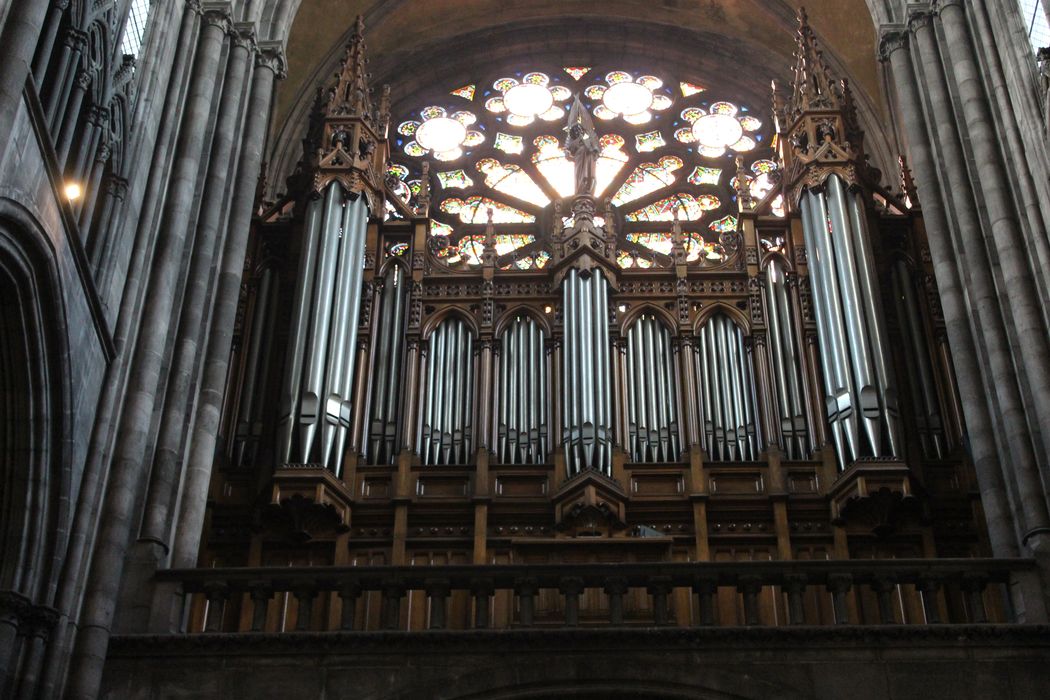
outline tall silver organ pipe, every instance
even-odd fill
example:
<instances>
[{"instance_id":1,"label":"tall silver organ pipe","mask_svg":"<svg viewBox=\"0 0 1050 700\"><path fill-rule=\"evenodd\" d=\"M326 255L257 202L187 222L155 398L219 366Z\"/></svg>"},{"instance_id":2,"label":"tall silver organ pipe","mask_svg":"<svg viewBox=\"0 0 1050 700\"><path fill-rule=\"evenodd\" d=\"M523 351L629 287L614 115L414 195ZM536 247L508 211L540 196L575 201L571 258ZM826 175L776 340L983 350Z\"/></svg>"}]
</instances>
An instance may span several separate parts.
<instances>
[{"instance_id":1,"label":"tall silver organ pipe","mask_svg":"<svg viewBox=\"0 0 1050 700\"><path fill-rule=\"evenodd\" d=\"M769 334L768 344L781 436L781 447L789 459L808 459L812 447L809 436L806 417L802 368L793 312L790 301L783 262L778 258L772 258L766 269L764 290Z\"/></svg>"},{"instance_id":2,"label":"tall silver organ pipe","mask_svg":"<svg viewBox=\"0 0 1050 700\"><path fill-rule=\"evenodd\" d=\"M263 421L266 404L264 399L272 352L274 333L275 310L279 299L279 282L277 273L271 268L266 268L259 276L251 312L251 318L242 367L232 462L240 467L254 463L263 431Z\"/></svg>"},{"instance_id":3,"label":"tall silver organ pipe","mask_svg":"<svg viewBox=\"0 0 1050 700\"><path fill-rule=\"evenodd\" d=\"M365 239L368 217L366 198L349 196L339 184L334 182L326 189L323 199L312 200L308 206L296 296L293 311L285 382L281 402L278 442L280 459L286 462L319 463L337 473L341 473L343 452L349 431L354 367L353 357L361 303Z\"/></svg>"},{"instance_id":4,"label":"tall silver organ pipe","mask_svg":"<svg viewBox=\"0 0 1050 700\"><path fill-rule=\"evenodd\" d=\"M629 327L626 360L626 398L628 418L628 449L635 462L676 462L680 453L679 417L676 372L670 331L653 314L643 314Z\"/></svg>"},{"instance_id":5,"label":"tall silver organ pipe","mask_svg":"<svg viewBox=\"0 0 1050 700\"><path fill-rule=\"evenodd\" d=\"M573 475L589 467L611 475L613 441L611 404L612 382L610 355L608 297L609 283L600 271L594 271L585 277L573 268L567 274L562 285L564 337L562 396L562 439L568 473Z\"/></svg>"},{"instance_id":6,"label":"tall silver organ pipe","mask_svg":"<svg viewBox=\"0 0 1050 700\"><path fill-rule=\"evenodd\" d=\"M703 419L703 442L708 458L713 461L753 461L757 459L760 444L751 356L744 343L743 331L724 314L716 313L701 327L695 358Z\"/></svg>"},{"instance_id":7,"label":"tall silver organ pipe","mask_svg":"<svg viewBox=\"0 0 1050 700\"><path fill-rule=\"evenodd\" d=\"M935 375L931 359L931 352L917 293L917 281L908 265L903 260L897 260L891 269L894 297L904 354L907 359L905 364L910 390L912 411L924 456L931 459L943 459L946 447L946 437L942 420Z\"/></svg>"},{"instance_id":8,"label":"tall silver organ pipe","mask_svg":"<svg viewBox=\"0 0 1050 700\"><path fill-rule=\"evenodd\" d=\"M422 462L429 465L464 464L473 460L474 375L475 371L473 332L461 318L448 317L434 330L429 339L424 386L423 406L421 411L418 449Z\"/></svg>"},{"instance_id":9,"label":"tall silver organ pipe","mask_svg":"<svg viewBox=\"0 0 1050 700\"><path fill-rule=\"evenodd\" d=\"M384 275L378 318L375 325L375 351L371 381L372 387L369 403L368 435L366 439L366 456L369 464L392 463L398 451L398 430L400 422L402 374L405 350L406 312L409 288L405 268L398 264L391 264Z\"/></svg>"},{"instance_id":10,"label":"tall silver organ pipe","mask_svg":"<svg viewBox=\"0 0 1050 700\"><path fill-rule=\"evenodd\" d=\"M495 446L499 461L506 464L545 463L548 454L547 363L544 347L545 335L537 321L525 315L520 315L511 322L500 338L498 383L496 389L497 414Z\"/></svg>"},{"instance_id":11,"label":"tall silver organ pipe","mask_svg":"<svg viewBox=\"0 0 1050 700\"><path fill-rule=\"evenodd\" d=\"M836 174L827 178L825 190L804 190L800 202L805 238L810 257L814 309L816 313L829 422L841 469L858 457L900 456L902 447L897 403L875 277L873 258L868 241L864 209L858 193L852 193Z\"/></svg>"}]
</instances>

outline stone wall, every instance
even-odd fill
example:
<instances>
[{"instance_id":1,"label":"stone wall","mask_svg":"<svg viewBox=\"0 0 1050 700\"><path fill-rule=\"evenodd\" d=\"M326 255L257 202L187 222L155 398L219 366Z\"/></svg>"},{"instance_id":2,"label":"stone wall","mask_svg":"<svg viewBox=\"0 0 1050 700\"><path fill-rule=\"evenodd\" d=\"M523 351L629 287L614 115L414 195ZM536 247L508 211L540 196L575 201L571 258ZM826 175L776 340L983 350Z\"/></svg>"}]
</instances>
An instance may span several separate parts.
<instances>
[{"instance_id":1,"label":"stone wall","mask_svg":"<svg viewBox=\"0 0 1050 700\"><path fill-rule=\"evenodd\" d=\"M863 700L1041 698L1050 686L1050 627L983 625L870 629L865 627L750 629L529 630L457 632L248 635L128 636L113 638L101 697L109 699L182 698L344 698L398 700L474 698L806 698Z\"/></svg>"}]
</instances>

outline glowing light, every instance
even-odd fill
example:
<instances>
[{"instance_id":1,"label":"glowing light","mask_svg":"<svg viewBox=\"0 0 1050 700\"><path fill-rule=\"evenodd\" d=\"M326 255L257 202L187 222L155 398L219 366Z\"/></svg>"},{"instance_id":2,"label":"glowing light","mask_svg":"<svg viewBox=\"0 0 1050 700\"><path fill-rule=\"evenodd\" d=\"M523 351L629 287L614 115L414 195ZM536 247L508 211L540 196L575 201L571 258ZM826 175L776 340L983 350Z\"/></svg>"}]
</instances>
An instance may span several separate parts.
<instances>
[{"instance_id":1,"label":"glowing light","mask_svg":"<svg viewBox=\"0 0 1050 700\"><path fill-rule=\"evenodd\" d=\"M647 86L632 82L618 82L605 91L602 97L604 105L611 111L625 115L636 115L646 111L653 103L653 93Z\"/></svg>"},{"instance_id":2,"label":"glowing light","mask_svg":"<svg viewBox=\"0 0 1050 700\"><path fill-rule=\"evenodd\" d=\"M743 137L743 129L738 120L727 114L712 113L701 117L694 122L692 129L693 135L697 142L704 146L711 148L725 147L737 143Z\"/></svg>"},{"instance_id":3,"label":"glowing light","mask_svg":"<svg viewBox=\"0 0 1050 700\"><path fill-rule=\"evenodd\" d=\"M416 131L416 140L423 148L440 153L456 150L465 141L467 134L467 129L461 121L443 116L425 120Z\"/></svg>"},{"instance_id":4,"label":"glowing light","mask_svg":"<svg viewBox=\"0 0 1050 700\"><path fill-rule=\"evenodd\" d=\"M78 183L70 182L64 186L64 193L68 201L74 201L78 199L82 196L82 188Z\"/></svg>"},{"instance_id":5,"label":"glowing light","mask_svg":"<svg viewBox=\"0 0 1050 700\"><path fill-rule=\"evenodd\" d=\"M549 89L542 85L533 83L523 83L510 88L504 95L504 104L511 113L525 117L529 117L543 114L553 106L554 98Z\"/></svg>"}]
</instances>

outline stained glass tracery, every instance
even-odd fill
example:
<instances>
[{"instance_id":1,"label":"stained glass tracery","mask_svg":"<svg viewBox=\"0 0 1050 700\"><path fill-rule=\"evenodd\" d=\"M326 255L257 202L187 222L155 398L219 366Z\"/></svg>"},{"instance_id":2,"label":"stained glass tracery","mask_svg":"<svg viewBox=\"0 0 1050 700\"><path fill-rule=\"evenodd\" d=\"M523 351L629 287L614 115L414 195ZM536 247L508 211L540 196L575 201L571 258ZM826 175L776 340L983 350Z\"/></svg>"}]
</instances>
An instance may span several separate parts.
<instances>
[{"instance_id":1,"label":"stained glass tracery","mask_svg":"<svg viewBox=\"0 0 1050 700\"><path fill-rule=\"evenodd\" d=\"M564 120L576 94L593 117L602 145L596 168L596 198L610 202L624 219L617 228L621 240L634 246L629 265L638 270L656 264L650 256L670 247L668 231L644 230L650 222L665 226L676 219L700 230L704 246L719 244L703 240L736 228L732 157L742 153L753 164L747 183L754 195L767 193L778 176L764 170L771 163L765 120L709 83L614 66L554 66L495 71L433 93L427 103L396 122L396 152L409 167L391 188L408 202L418 190L421 160L431 160L432 238L444 241L442 258L451 264L474 265L484 245L477 227L492 223L502 240L499 265L502 269L538 269L549 259L545 218L538 216L560 198L564 209L575 188L574 167L563 149ZM691 233L687 245L691 262L716 260L714 249L703 252ZM782 200L772 204L775 214L783 210Z\"/></svg>"}]
</instances>

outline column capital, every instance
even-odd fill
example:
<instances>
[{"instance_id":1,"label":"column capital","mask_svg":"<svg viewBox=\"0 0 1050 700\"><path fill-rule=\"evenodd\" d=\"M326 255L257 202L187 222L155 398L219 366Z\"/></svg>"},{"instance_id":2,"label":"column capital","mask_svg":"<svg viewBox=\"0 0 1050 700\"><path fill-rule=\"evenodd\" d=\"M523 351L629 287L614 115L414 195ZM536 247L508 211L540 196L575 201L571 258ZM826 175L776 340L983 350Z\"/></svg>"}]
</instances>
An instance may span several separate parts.
<instances>
[{"instance_id":1,"label":"column capital","mask_svg":"<svg viewBox=\"0 0 1050 700\"><path fill-rule=\"evenodd\" d=\"M221 2L206 2L201 5L202 20L205 25L209 25L220 29L225 34L232 34L234 25L229 3Z\"/></svg>"},{"instance_id":2,"label":"column capital","mask_svg":"<svg viewBox=\"0 0 1050 700\"><path fill-rule=\"evenodd\" d=\"M254 23L248 22L235 22L232 26L231 37L233 46L239 48L252 52L257 51L257 38Z\"/></svg>"},{"instance_id":3,"label":"column capital","mask_svg":"<svg viewBox=\"0 0 1050 700\"><path fill-rule=\"evenodd\" d=\"M899 50L909 51L909 36L907 26L902 24L892 24L881 27L878 54L880 62L885 62L889 61L893 53Z\"/></svg>"},{"instance_id":4,"label":"column capital","mask_svg":"<svg viewBox=\"0 0 1050 700\"><path fill-rule=\"evenodd\" d=\"M930 27L935 13L931 7L927 5L925 6L911 8L908 15L907 25L909 32L916 33L918 30Z\"/></svg>"},{"instance_id":5,"label":"column capital","mask_svg":"<svg viewBox=\"0 0 1050 700\"><path fill-rule=\"evenodd\" d=\"M277 79L284 79L287 75L287 62L285 56L283 43L278 41L259 41L257 44L257 51L255 61L256 67L266 68L272 71Z\"/></svg>"}]
</instances>

